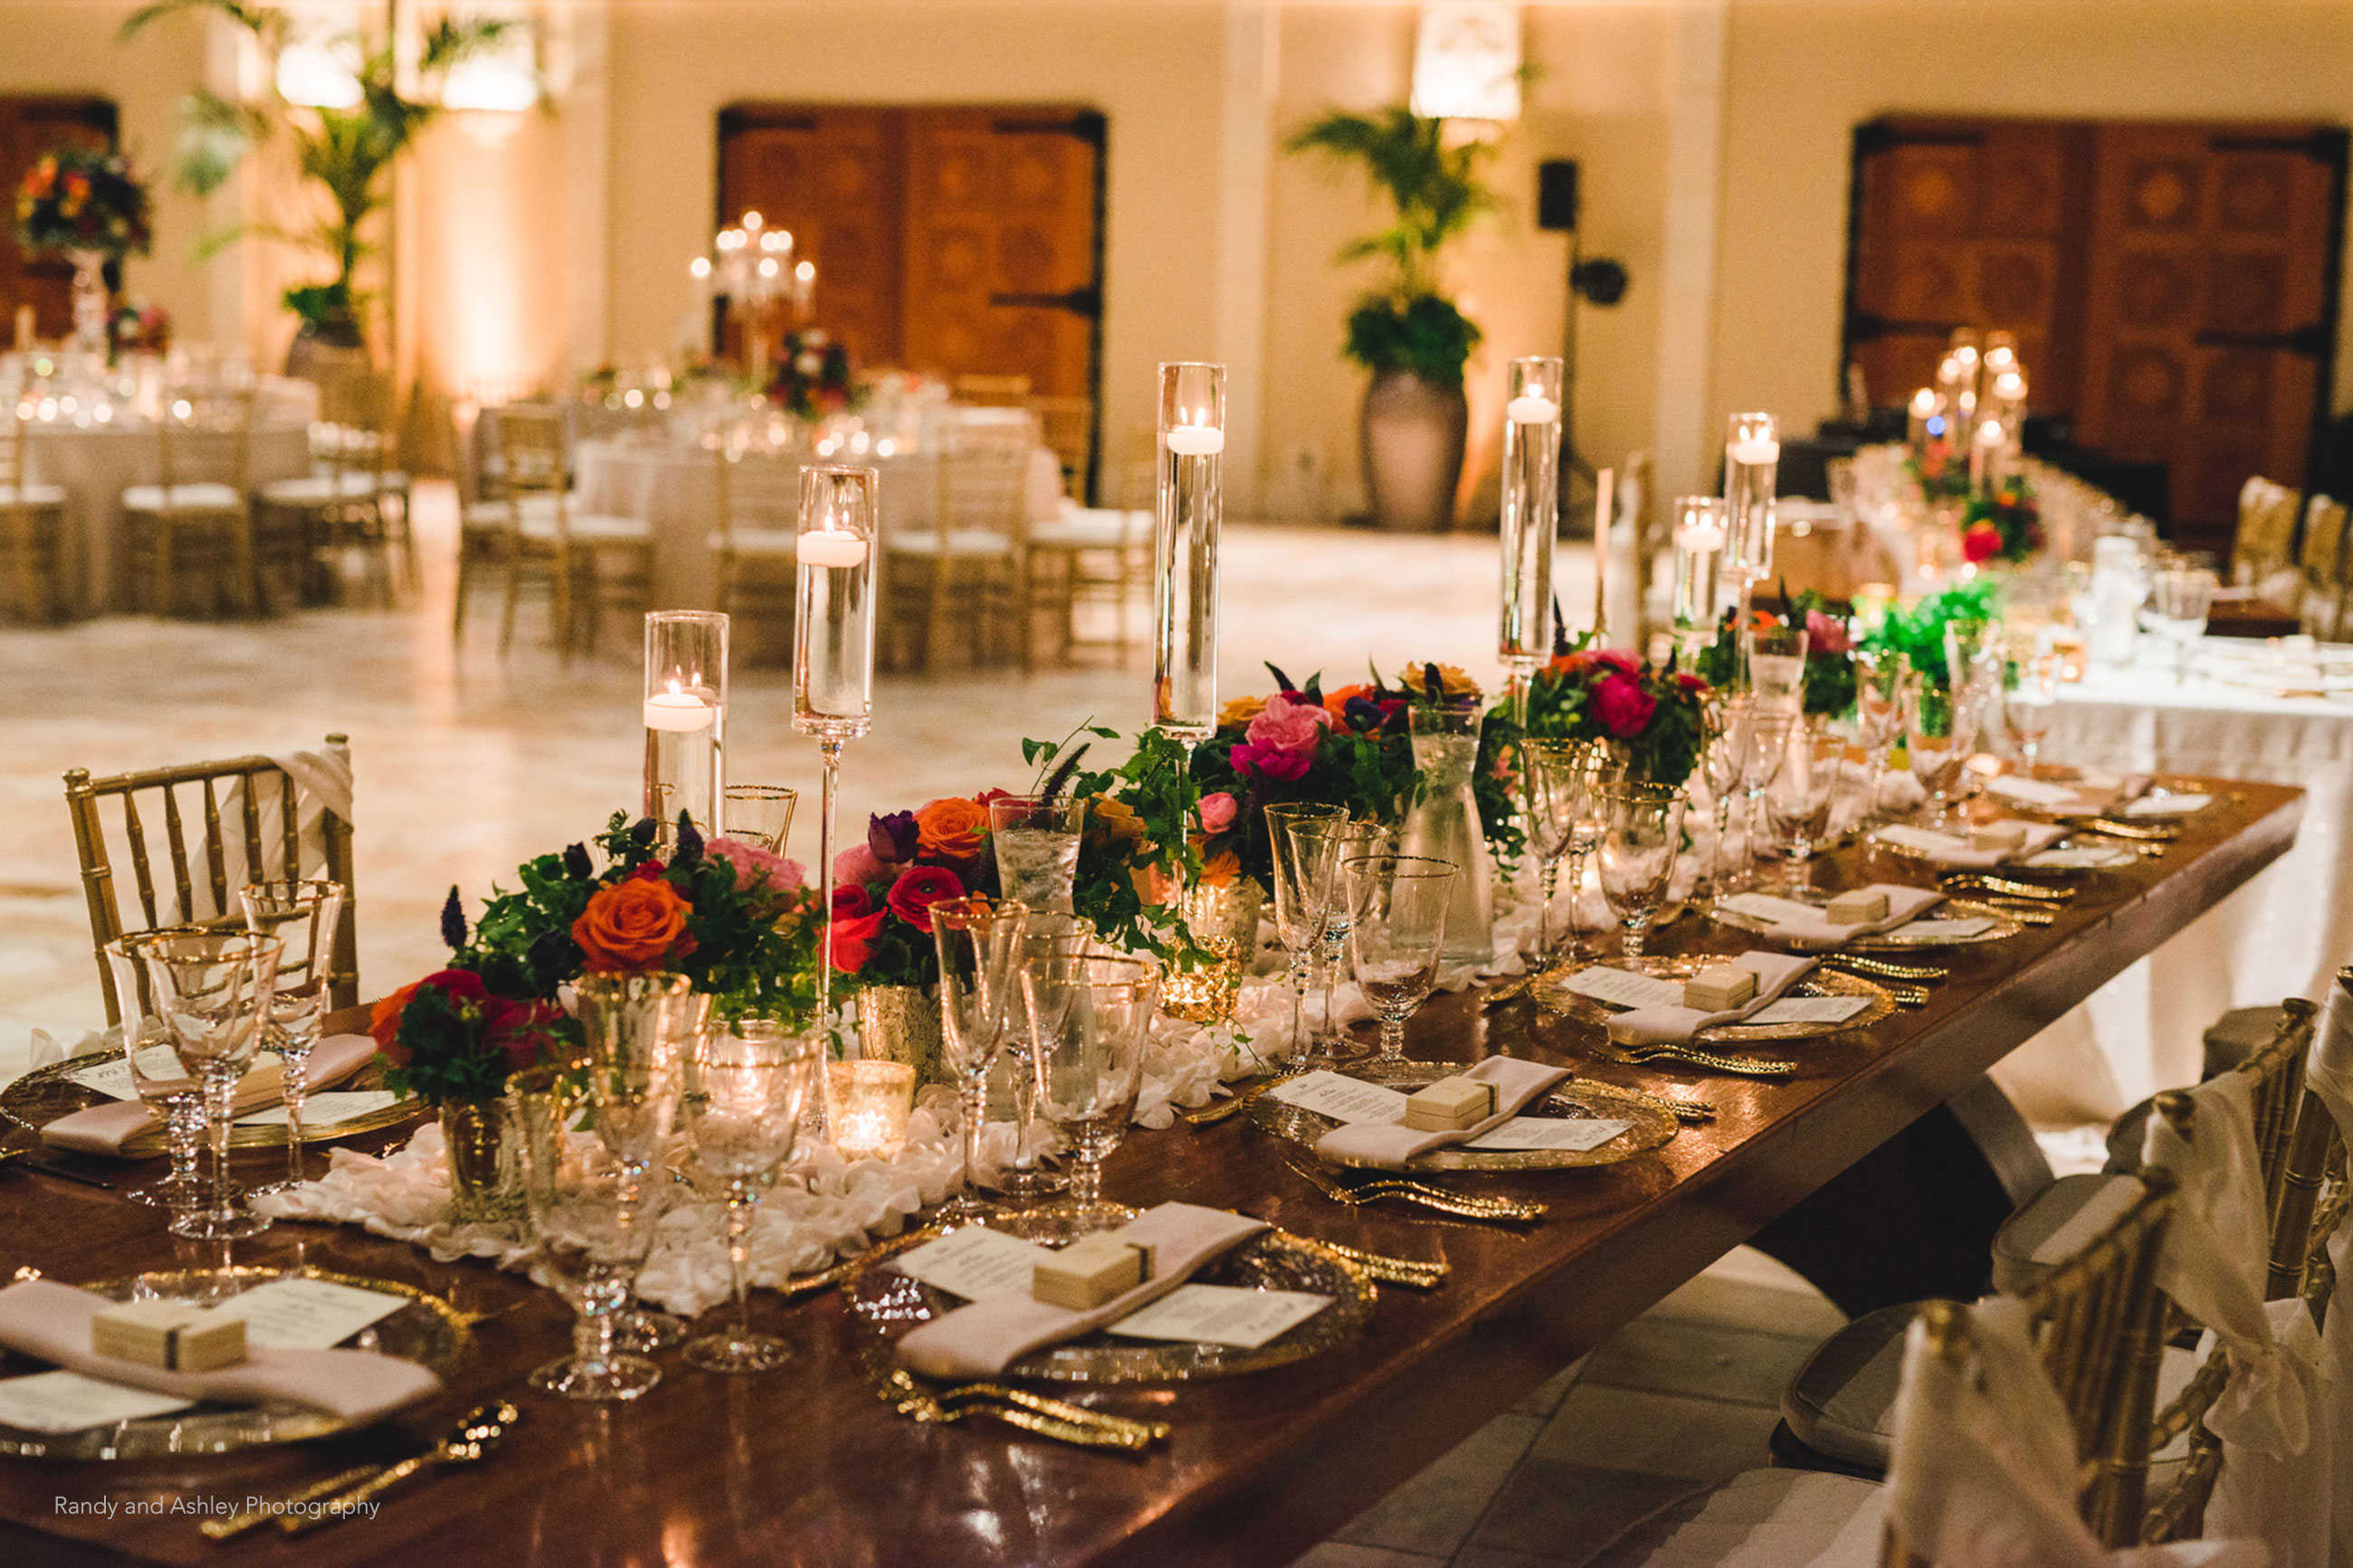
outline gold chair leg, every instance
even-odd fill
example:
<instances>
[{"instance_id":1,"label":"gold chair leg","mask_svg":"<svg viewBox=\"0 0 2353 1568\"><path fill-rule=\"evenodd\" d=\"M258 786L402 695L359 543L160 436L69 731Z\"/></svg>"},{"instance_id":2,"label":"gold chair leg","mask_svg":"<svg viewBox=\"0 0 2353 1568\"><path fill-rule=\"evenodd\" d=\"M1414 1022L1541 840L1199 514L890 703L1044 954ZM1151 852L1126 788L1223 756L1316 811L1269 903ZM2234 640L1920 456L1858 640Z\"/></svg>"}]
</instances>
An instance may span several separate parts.
<instances>
[{"instance_id":1,"label":"gold chair leg","mask_svg":"<svg viewBox=\"0 0 2353 1568\"><path fill-rule=\"evenodd\" d=\"M519 537L509 537L505 545L508 560L507 584L501 626L500 649L502 658L511 653L522 586L523 569L523 545Z\"/></svg>"}]
</instances>

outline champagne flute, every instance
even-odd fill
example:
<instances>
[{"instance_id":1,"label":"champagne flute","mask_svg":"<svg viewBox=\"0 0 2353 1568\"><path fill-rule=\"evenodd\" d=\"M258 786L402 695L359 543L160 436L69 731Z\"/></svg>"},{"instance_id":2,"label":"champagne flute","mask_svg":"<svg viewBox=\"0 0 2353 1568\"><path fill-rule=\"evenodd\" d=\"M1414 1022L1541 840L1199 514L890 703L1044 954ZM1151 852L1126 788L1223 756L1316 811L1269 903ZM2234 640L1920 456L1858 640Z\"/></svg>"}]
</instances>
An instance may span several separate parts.
<instances>
[{"instance_id":1,"label":"champagne flute","mask_svg":"<svg viewBox=\"0 0 2353 1568\"><path fill-rule=\"evenodd\" d=\"M1744 820L1744 852L1749 864L1739 868L1733 879L1744 887L1755 879L1754 866L1767 826L1766 795L1785 763L1789 733L1799 716L1794 711L1771 709L1757 701L1751 710L1742 768L1746 809Z\"/></svg>"},{"instance_id":2,"label":"champagne flute","mask_svg":"<svg viewBox=\"0 0 2353 1568\"><path fill-rule=\"evenodd\" d=\"M939 1211L938 1221L950 1226L984 1220L996 1210L975 1196L981 1128L986 1117L988 1077L1013 1024L1028 906L1013 900L995 904L985 899L968 897L935 902L929 913L937 953L944 1053L956 1079L961 1107L962 1189Z\"/></svg>"},{"instance_id":3,"label":"champagne flute","mask_svg":"<svg viewBox=\"0 0 2353 1568\"><path fill-rule=\"evenodd\" d=\"M288 1115L288 1173L284 1182L256 1189L260 1194L297 1186L302 1180L301 1156L310 1056L322 1036L330 996L333 954L347 890L341 882L315 879L269 879L243 887L239 896L248 931L278 937L285 947L274 981L266 1028L268 1043L283 1062L283 1098Z\"/></svg>"},{"instance_id":4,"label":"champagne flute","mask_svg":"<svg viewBox=\"0 0 2353 1568\"><path fill-rule=\"evenodd\" d=\"M1349 955L1356 980L1380 1023L1377 1054L1352 1068L1353 1075L1383 1084L1413 1081L1426 1075L1428 1068L1403 1056L1405 1024L1435 985L1448 911L1458 870L1451 862L1414 856L1382 854L1348 859L1340 869L1350 910Z\"/></svg>"},{"instance_id":5,"label":"champagne flute","mask_svg":"<svg viewBox=\"0 0 2353 1568\"><path fill-rule=\"evenodd\" d=\"M1601 788L1602 830L1599 849L1602 890L1622 927L1624 957L1630 962L1641 959L1647 931L1670 884L1681 836L1685 800L1680 789L1655 784L1619 780Z\"/></svg>"},{"instance_id":6,"label":"champagne flute","mask_svg":"<svg viewBox=\"0 0 2353 1568\"><path fill-rule=\"evenodd\" d=\"M258 1049L272 980L282 949L277 939L243 932L158 933L135 949L146 972L154 1001L185 1072L201 1082L214 1156L211 1207L174 1215L168 1226L173 1234L197 1239L236 1240L267 1230L271 1223L235 1196L227 1177L228 1145L239 1081Z\"/></svg>"},{"instance_id":7,"label":"champagne flute","mask_svg":"<svg viewBox=\"0 0 2353 1568\"><path fill-rule=\"evenodd\" d=\"M789 786L753 784L730 784L723 790L723 817L725 837L781 855L785 852L798 799L798 792Z\"/></svg>"},{"instance_id":8,"label":"champagne flute","mask_svg":"<svg viewBox=\"0 0 2353 1568\"><path fill-rule=\"evenodd\" d=\"M206 1130L205 1102L200 1081L180 1065L137 950L151 937L166 934L201 934L199 927L185 926L124 935L108 942L102 950L117 1000L125 1057L134 1093L164 1123L170 1156L170 1173L161 1182L123 1194L133 1202L169 1209L174 1215L193 1210L208 1190L196 1166Z\"/></svg>"},{"instance_id":9,"label":"champagne flute","mask_svg":"<svg viewBox=\"0 0 2353 1568\"><path fill-rule=\"evenodd\" d=\"M790 1357L792 1348L779 1337L751 1331L748 1317L748 1234L758 1203L791 1152L822 1052L821 1034L792 1031L770 1020L746 1020L704 1031L691 1049L698 1093L684 1099L697 1165L725 1184L729 1260L734 1312L729 1328L690 1341L682 1350L683 1360L702 1370L735 1373L773 1370Z\"/></svg>"},{"instance_id":10,"label":"champagne flute","mask_svg":"<svg viewBox=\"0 0 2353 1568\"><path fill-rule=\"evenodd\" d=\"M1911 770L1928 793L1932 821L1941 826L1950 823L1953 808L1952 792L1974 744L1970 707L1952 691L1915 678L1906 702L1905 744Z\"/></svg>"},{"instance_id":11,"label":"champagne flute","mask_svg":"<svg viewBox=\"0 0 2353 1568\"><path fill-rule=\"evenodd\" d=\"M2028 778L2037 773L2041 752L2052 722L2056 696L2059 659L2055 652L2037 651L2016 662L2013 681L2004 697L2004 720L2010 738L2021 756Z\"/></svg>"},{"instance_id":12,"label":"champagne flute","mask_svg":"<svg viewBox=\"0 0 2353 1568\"><path fill-rule=\"evenodd\" d=\"M1341 806L1300 802L1265 806L1263 816L1271 847L1276 934L1290 956L1290 978L1293 998L1291 1048L1295 1060L1310 1054L1303 1031L1305 997L1310 980L1311 954L1324 939L1338 847L1337 829L1346 822Z\"/></svg>"},{"instance_id":13,"label":"champagne flute","mask_svg":"<svg viewBox=\"0 0 2353 1568\"><path fill-rule=\"evenodd\" d=\"M1867 783L1857 826L1868 828L1878 817L1880 794L1886 772L1888 753L1903 727L1908 662L1902 651L1863 647L1856 650L1857 710L1861 737L1867 752Z\"/></svg>"},{"instance_id":14,"label":"champagne flute","mask_svg":"<svg viewBox=\"0 0 2353 1568\"><path fill-rule=\"evenodd\" d=\"M1733 884L1730 828L1732 813L1746 773L1754 721L1754 700L1743 694L1719 698L1711 706L1702 763L1705 784L1715 803L1715 837L1707 866L1707 895L1711 901L1731 889Z\"/></svg>"},{"instance_id":15,"label":"champagne flute","mask_svg":"<svg viewBox=\"0 0 2353 1568\"><path fill-rule=\"evenodd\" d=\"M1073 912L1074 883L1085 826L1087 802L1072 796L1004 795L992 798L988 805L992 847L1003 896L1037 910L1064 913Z\"/></svg>"},{"instance_id":16,"label":"champagne flute","mask_svg":"<svg viewBox=\"0 0 2353 1568\"><path fill-rule=\"evenodd\" d=\"M1349 904L1338 866L1352 858L1395 851L1396 832L1388 826L1369 821L1349 821L1335 828L1336 855L1332 894L1326 901L1323 940L1315 952L1316 984L1322 992L1322 1019L1308 1056L1300 1059L1301 1066L1337 1066L1345 1050L1353 1055L1333 1015L1333 995L1336 974L1345 954L1345 940L1350 926Z\"/></svg>"},{"instance_id":17,"label":"champagne flute","mask_svg":"<svg viewBox=\"0 0 2353 1568\"><path fill-rule=\"evenodd\" d=\"M1010 999L1008 1006L1014 1011L1006 1055L1012 1058L1010 1090L1015 1122L1013 1166L999 1184L1001 1194L1019 1207L1029 1207L1062 1186L1062 1178L1039 1171L1029 1134L1037 1111L1038 1079L1035 1068L1039 1041L1045 1037L1023 1000ZM1022 963L1055 957L1083 957L1092 950L1094 929L1091 920L1071 914L1031 909L1028 913L1019 944Z\"/></svg>"},{"instance_id":18,"label":"champagne flute","mask_svg":"<svg viewBox=\"0 0 2353 1568\"><path fill-rule=\"evenodd\" d=\"M1051 1215L1076 1234L1113 1227L1133 1216L1133 1211L1102 1199L1102 1163L1120 1141L1133 1115L1141 1083L1146 1039L1157 999L1158 970L1148 963L1127 957L1054 954L1025 961L1020 977L1036 1041L1033 1058L1041 1110L1061 1129L1072 1150L1069 1198Z\"/></svg>"},{"instance_id":19,"label":"champagne flute","mask_svg":"<svg viewBox=\"0 0 2353 1568\"><path fill-rule=\"evenodd\" d=\"M1816 846L1825 837L1834 811L1838 782L1845 765L1845 742L1817 718L1793 727L1784 764L1767 799L1775 827L1784 842L1784 883L1792 895L1801 894L1810 886L1809 864Z\"/></svg>"},{"instance_id":20,"label":"champagne flute","mask_svg":"<svg viewBox=\"0 0 2353 1568\"><path fill-rule=\"evenodd\" d=\"M1532 737L1522 742L1523 775L1528 820L1540 861L1540 906L1539 938L1530 974L1542 974L1552 958L1551 910L1559 863L1575 844L1588 808L1588 792L1597 761L1598 744L1592 742Z\"/></svg>"}]
</instances>

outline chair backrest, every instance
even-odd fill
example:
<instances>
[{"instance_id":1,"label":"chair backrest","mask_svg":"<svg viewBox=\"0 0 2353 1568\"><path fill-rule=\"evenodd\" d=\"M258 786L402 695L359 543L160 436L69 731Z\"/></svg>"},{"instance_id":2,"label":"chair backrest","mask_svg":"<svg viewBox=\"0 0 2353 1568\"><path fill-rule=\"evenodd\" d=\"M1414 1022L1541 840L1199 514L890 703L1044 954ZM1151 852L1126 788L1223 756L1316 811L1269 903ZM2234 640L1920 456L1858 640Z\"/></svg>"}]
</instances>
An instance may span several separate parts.
<instances>
[{"instance_id":1,"label":"chair backrest","mask_svg":"<svg viewBox=\"0 0 2353 1568\"><path fill-rule=\"evenodd\" d=\"M249 491L249 444L254 397L250 387L216 382L187 383L165 389L164 410L155 424L159 483L166 488L199 483L227 484L241 498Z\"/></svg>"},{"instance_id":2,"label":"chair backrest","mask_svg":"<svg viewBox=\"0 0 2353 1568\"><path fill-rule=\"evenodd\" d=\"M2245 567L2246 574L2253 575L2291 561L2300 497L2297 491L2259 476L2251 476L2241 491L2238 520L2230 558L2234 568Z\"/></svg>"},{"instance_id":3,"label":"chair backrest","mask_svg":"<svg viewBox=\"0 0 2353 1568\"><path fill-rule=\"evenodd\" d=\"M348 890L334 946L330 991L334 1006L349 1006L358 1000L356 967L356 891L353 885L353 823L311 794L283 764L269 756L250 756L98 777L80 768L65 773L65 793L74 833L109 1024L121 1021L121 1005L102 949L125 931L214 922L241 924L237 889L258 877L327 877ZM139 919L126 923L118 891L107 817L117 815ZM331 733L322 763L349 775L348 737ZM164 837L160 868L152 837L159 821Z\"/></svg>"},{"instance_id":4,"label":"chair backrest","mask_svg":"<svg viewBox=\"0 0 2353 1568\"><path fill-rule=\"evenodd\" d=\"M320 418L312 452L337 479L349 476L380 478L390 467L396 442L394 422L395 389L390 374L376 370L363 355L318 368Z\"/></svg>"},{"instance_id":5,"label":"chair backrest","mask_svg":"<svg viewBox=\"0 0 2353 1568\"><path fill-rule=\"evenodd\" d=\"M723 441L714 452L714 483L719 531L729 546L739 531L781 532L797 530L799 460L787 455L746 448Z\"/></svg>"},{"instance_id":6,"label":"chair backrest","mask_svg":"<svg viewBox=\"0 0 2353 1568\"><path fill-rule=\"evenodd\" d=\"M1051 451L1063 473L1065 493L1083 497L1095 456L1096 427L1093 399L1082 396L1030 396L1024 405L1036 420L1041 443Z\"/></svg>"},{"instance_id":7,"label":"chair backrest","mask_svg":"<svg viewBox=\"0 0 2353 1568\"><path fill-rule=\"evenodd\" d=\"M2316 586L2335 586L2344 580L2344 544L2348 517L2348 505L2316 493L2306 503L2297 562L2309 583Z\"/></svg>"},{"instance_id":8,"label":"chair backrest","mask_svg":"<svg viewBox=\"0 0 2353 1568\"><path fill-rule=\"evenodd\" d=\"M529 494L551 494L561 500L567 484L568 458L566 420L563 409L551 403L515 403L501 408L498 425L499 485L510 501Z\"/></svg>"},{"instance_id":9,"label":"chair backrest","mask_svg":"<svg viewBox=\"0 0 2353 1568\"><path fill-rule=\"evenodd\" d=\"M956 402L977 405L1018 406L1030 395L1032 382L1028 374L973 374L956 375L951 379L952 395Z\"/></svg>"},{"instance_id":10,"label":"chair backrest","mask_svg":"<svg viewBox=\"0 0 2353 1568\"><path fill-rule=\"evenodd\" d=\"M939 492L935 524L944 552L956 535L985 532L1006 538L1018 549L1026 543L1028 529L1027 483L1029 467L1029 449L987 446L943 452L938 459Z\"/></svg>"}]
</instances>

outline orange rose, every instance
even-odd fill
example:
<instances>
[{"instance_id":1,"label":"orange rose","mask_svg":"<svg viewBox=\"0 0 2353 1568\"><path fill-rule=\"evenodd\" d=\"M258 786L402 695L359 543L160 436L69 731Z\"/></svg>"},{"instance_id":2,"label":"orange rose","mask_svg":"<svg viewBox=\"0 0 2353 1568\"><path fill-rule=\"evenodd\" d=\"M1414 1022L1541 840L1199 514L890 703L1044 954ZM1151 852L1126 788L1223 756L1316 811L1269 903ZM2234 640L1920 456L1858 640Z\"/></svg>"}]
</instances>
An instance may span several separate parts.
<instances>
[{"instance_id":1,"label":"orange rose","mask_svg":"<svg viewBox=\"0 0 2353 1568\"><path fill-rule=\"evenodd\" d=\"M1369 683L1359 682L1328 691L1324 695L1323 705L1337 725L1345 725L1345 705L1355 697L1374 698L1377 689Z\"/></svg>"},{"instance_id":2,"label":"orange rose","mask_svg":"<svg viewBox=\"0 0 2353 1568\"><path fill-rule=\"evenodd\" d=\"M915 813L921 851L944 860L969 860L978 856L990 825L987 810L973 800L961 797L948 797L929 802Z\"/></svg>"},{"instance_id":3,"label":"orange rose","mask_svg":"<svg viewBox=\"0 0 2353 1568\"><path fill-rule=\"evenodd\" d=\"M417 982L399 988L374 1005L368 1031L381 1052L396 1063L405 1064L408 1054L406 1048L397 1044L396 1037L404 1010L422 982Z\"/></svg>"},{"instance_id":4,"label":"orange rose","mask_svg":"<svg viewBox=\"0 0 2353 1568\"><path fill-rule=\"evenodd\" d=\"M1205 863L1198 879L1200 885L1213 887L1225 887L1234 885L1240 878L1240 867L1238 856L1232 850L1226 850L1211 858Z\"/></svg>"},{"instance_id":5,"label":"orange rose","mask_svg":"<svg viewBox=\"0 0 2353 1568\"><path fill-rule=\"evenodd\" d=\"M683 960L695 950L694 940L685 932L690 908L668 881L656 878L633 878L606 887L595 893L571 930L573 938L583 950L586 970L604 973L640 973L660 969L667 963Z\"/></svg>"}]
</instances>

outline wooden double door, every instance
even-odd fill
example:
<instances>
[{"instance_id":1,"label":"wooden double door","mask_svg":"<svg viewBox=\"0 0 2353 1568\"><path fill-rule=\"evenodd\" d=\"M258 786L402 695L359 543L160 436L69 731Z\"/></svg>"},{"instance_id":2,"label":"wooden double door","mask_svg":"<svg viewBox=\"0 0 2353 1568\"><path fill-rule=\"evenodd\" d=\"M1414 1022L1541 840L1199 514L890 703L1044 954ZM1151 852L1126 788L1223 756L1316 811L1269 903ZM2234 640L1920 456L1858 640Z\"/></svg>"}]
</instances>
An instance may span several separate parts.
<instances>
[{"instance_id":1,"label":"wooden double door","mask_svg":"<svg viewBox=\"0 0 2353 1568\"><path fill-rule=\"evenodd\" d=\"M1024 376L1035 395L1092 397L1100 352L1102 170L1106 122L1098 112L1069 106L888 107L733 106L721 115L720 222L734 222L750 210L795 235L797 251L817 266L812 321L845 342L860 366L894 365L948 375Z\"/></svg>"},{"instance_id":2,"label":"wooden double door","mask_svg":"<svg viewBox=\"0 0 2353 1568\"><path fill-rule=\"evenodd\" d=\"M1875 402L1895 404L1929 383L1953 328L2006 329L2018 335L2033 411L2067 416L2077 446L2114 458L2165 465L2176 536L2204 544L2229 537L2240 487L2252 473L2301 484L2327 417L2337 317L2336 259L2342 246L2348 138L2345 130L2322 126L1890 118L1857 129L1845 334L1848 357L1863 365Z\"/></svg>"},{"instance_id":3,"label":"wooden double door","mask_svg":"<svg viewBox=\"0 0 2353 1568\"><path fill-rule=\"evenodd\" d=\"M111 100L93 97L0 96L0 197L9 204L0 228L0 346L5 346L20 306L32 305L37 334L51 341L71 333L71 262L59 255L26 252L17 244L13 203L26 175L42 155L67 144L103 149L114 143L118 113Z\"/></svg>"}]
</instances>

